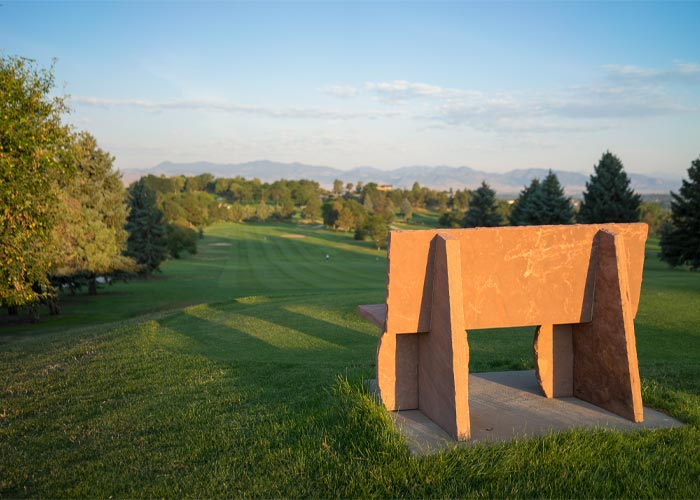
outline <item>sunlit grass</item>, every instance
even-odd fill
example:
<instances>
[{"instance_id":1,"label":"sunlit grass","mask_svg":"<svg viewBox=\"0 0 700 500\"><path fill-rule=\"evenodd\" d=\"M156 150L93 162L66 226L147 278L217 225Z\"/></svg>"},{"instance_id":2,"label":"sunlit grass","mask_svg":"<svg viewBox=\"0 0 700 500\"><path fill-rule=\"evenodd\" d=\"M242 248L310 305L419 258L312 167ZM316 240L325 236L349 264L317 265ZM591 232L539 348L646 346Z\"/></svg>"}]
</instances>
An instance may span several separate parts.
<instances>
[{"instance_id":1,"label":"sunlit grass","mask_svg":"<svg viewBox=\"0 0 700 500\"><path fill-rule=\"evenodd\" d=\"M197 256L165 264L163 279L114 285L98 298L78 297L83 303L65 306L64 317L33 326L3 327L0 336L0 496L5 497L592 497L699 497L700 477L700 274L669 269L648 252L636 332L645 404L664 410L689 424L683 428L622 434L617 432L575 432L490 446L464 446L430 457L412 458L389 418L365 390L362 381L373 376L378 330L355 315L355 305L383 301L387 265L383 254L345 234L293 225L221 225L209 229ZM532 366L532 328L469 332L471 370L482 371L527 368ZM292 232L305 238L283 238Z\"/></svg>"}]
</instances>

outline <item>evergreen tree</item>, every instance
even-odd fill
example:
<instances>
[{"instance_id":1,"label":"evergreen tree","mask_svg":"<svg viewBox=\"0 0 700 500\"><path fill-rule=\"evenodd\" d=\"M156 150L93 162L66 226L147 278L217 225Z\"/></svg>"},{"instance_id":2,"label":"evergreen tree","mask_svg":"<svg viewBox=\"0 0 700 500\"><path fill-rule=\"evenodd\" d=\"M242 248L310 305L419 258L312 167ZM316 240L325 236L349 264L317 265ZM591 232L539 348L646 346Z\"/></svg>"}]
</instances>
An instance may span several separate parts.
<instances>
[{"instance_id":1,"label":"evergreen tree","mask_svg":"<svg viewBox=\"0 0 700 500\"><path fill-rule=\"evenodd\" d=\"M541 183L536 179L532 181L531 185L523 190L516 206L511 214L511 225L539 225L570 224L574 216L570 198L566 197L556 175L550 170L545 178ZM513 224L514 219L518 224Z\"/></svg>"},{"instance_id":2,"label":"evergreen tree","mask_svg":"<svg viewBox=\"0 0 700 500\"><path fill-rule=\"evenodd\" d=\"M126 227L129 234L127 245L127 255L131 256L141 267L143 273L147 279L153 272L159 270L160 263L167 258L168 250L167 230L163 212L157 208L155 193L140 180L131 186L129 190L130 198L130 211Z\"/></svg>"},{"instance_id":3,"label":"evergreen tree","mask_svg":"<svg viewBox=\"0 0 700 500\"><path fill-rule=\"evenodd\" d=\"M532 214L533 210L532 205L533 198L540 188L540 179L534 178L529 186L526 186L521 192L517 200L516 201L510 217L510 225L517 226L535 224L532 221Z\"/></svg>"},{"instance_id":4,"label":"evergreen tree","mask_svg":"<svg viewBox=\"0 0 700 500\"><path fill-rule=\"evenodd\" d=\"M32 61L16 57L5 57L0 54L0 305L16 310L20 306L34 304L52 294L51 285L48 277L55 255L51 252L52 230L61 211L58 199L59 187L70 174L74 164L64 157L70 152L70 131L60 120L66 109L63 98L51 96L54 80L52 70L38 69ZM34 308L33 320L38 320L38 309Z\"/></svg>"},{"instance_id":5,"label":"evergreen tree","mask_svg":"<svg viewBox=\"0 0 700 500\"><path fill-rule=\"evenodd\" d=\"M495 191L491 189L484 180L478 189L474 191L470 201L469 208L466 213L464 221L464 227L492 227L499 226L502 222L502 217L498 210L498 205L495 196Z\"/></svg>"},{"instance_id":6,"label":"evergreen tree","mask_svg":"<svg viewBox=\"0 0 700 500\"><path fill-rule=\"evenodd\" d=\"M688 172L689 181L684 179L678 194L672 192L671 215L671 227L662 233L661 244L661 259L673 266L688 265L695 270L700 269L700 156L692 162Z\"/></svg>"},{"instance_id":7,"label":"evergreen tree","mask_svg":"<svg viewBox=\"0 0 700 500\"><path fill-rule=\"evenodd\" d=\"M113 157L98 147L95 138L85 131L76 136L73 147L76 163L76 174L66 186L62 194L65 210L63 223L55 233L55 238L59 243L60 261L55 270L55 276L64 281L68 279L78 284L87 282L90 294L97 294L97 277L133 272L136 268L132 260L123 255L126 245L127 233L124 228L128 209L126 202L126 191L122 185L120 172L113 170Z\"/></svg>"},{"instance_id":8,"label":"evergreen tree","mask_svg":"<svg viewBox=\"0 0 700 500\"><path fill-rule=\"evenodd\" d=\"M583 194L583 200L576 220L581 223L635 222L639 221L641 197L630 188L630 181L619 159L609 151L604 153L596 166Z\"/></svg>"}]
</instances>

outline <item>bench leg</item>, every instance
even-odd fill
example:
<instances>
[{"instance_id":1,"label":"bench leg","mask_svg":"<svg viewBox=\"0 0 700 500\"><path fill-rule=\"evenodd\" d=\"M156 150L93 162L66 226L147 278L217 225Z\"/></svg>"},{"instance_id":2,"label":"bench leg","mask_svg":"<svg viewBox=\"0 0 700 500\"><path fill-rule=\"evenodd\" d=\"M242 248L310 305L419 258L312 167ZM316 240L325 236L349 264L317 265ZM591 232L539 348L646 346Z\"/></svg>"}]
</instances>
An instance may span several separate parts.
<instances>
[{"instance_id":1,"label":"bench leg","mask_svg":"<svg viewBox=\"0 0 700 500\"><path fill-rule=\"evenodd\" d=\"M468 346L464 323L460 243L458 239L442 234L438 234L435 241L434 277L430 332L418 335L418 379L419 409L427 416L457 440L465 440L470 438L470 427L468 397Z\"/></svg>"},{"instance_id":2,"label":"bench leg","mask_svg":"<svg viewBox=\"0 0 700 500\"><path fill-rule=\"evenodd\" d=\"M574 362L572 325L557 325L545 324L538 327L535 334L533 345L535 369L538 383L544 396L548 398L567 397L573 396L573 384Z\"/></svg>"},{"instance_id":3,"label":"bench leg","mask_svg":"<svg viewBox=\"0 0 700 500\"><path fill-rule=\"evenodd\" d=\"M627 272L627 259L622 236L601 230L597 235L599 255L596 274L592 322L573 325L574 379L574 396L598 406L635 422L643 421L643 412L632 311L630 300Z\"/></svg>"},{"instance_id":4,"label":"bench leg","mask_svg":"<svg viewBox=\"0 0 700 500\"><path fill-rule=\"evenodd\" d=\"M382 402L388 411L417 409L419 405L418 400L418 341L419 334L395 334L384 332L380 339L377 354L377 382Z\"/></svg>"}]
</instances>

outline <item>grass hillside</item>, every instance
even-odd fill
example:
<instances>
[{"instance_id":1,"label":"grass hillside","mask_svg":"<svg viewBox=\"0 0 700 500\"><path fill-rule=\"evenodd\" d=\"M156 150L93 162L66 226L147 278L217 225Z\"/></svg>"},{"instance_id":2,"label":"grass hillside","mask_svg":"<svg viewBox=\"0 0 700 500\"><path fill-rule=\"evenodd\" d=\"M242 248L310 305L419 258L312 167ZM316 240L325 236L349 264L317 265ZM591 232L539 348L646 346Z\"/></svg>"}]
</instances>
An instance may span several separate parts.
<instances>
[{"instance_id":1,"label":"grass hillside","mask_svg":"<svg viewBox=\"0 0 700 500\"><path fill-rule=\"evenodd\" d=\"M383 301L386 275L386 255L346 234L294 225L218 225L209 228L196 256L167 263L159 279L108 286L97 297L65 296L64 314L35 325L15 325L0 316L0 496L5 497L489 497L700 497L700 274L668 269L655 258L653 244L648 249L641 303L636 322L637 343L645 404L665 411L689 424L683 428L623 434L609 431L575 432L490 446L460 446L434 456L413 458L383 410L366 394L361 381L373 376L378 330L354 314L356 305ZM532 329L469 332L472 371L531 368Z\"/></svg>"}]
</instances>

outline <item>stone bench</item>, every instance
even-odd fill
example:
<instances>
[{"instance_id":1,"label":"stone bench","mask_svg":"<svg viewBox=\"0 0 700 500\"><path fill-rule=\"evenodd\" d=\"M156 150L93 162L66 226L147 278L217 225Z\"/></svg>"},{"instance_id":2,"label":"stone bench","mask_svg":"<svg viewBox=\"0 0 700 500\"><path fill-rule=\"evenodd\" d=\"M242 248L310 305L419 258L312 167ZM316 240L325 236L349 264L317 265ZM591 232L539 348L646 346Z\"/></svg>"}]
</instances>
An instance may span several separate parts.
<instances>
[{"instance_id":1,"label":"stone bench","mask_svg":"<svg viewBox=\"0 0 700 500\"><path fill-rule=\"evenodd\" d=\"M546 397L574 396L635 422L644 420L633 321L637 311L641 286L647 224L617 224L513 227L390 232L389 242L386 304L358 306L358 313L382 329L377 354L377 384L381 400L389 411L418 409L458 441L470 438L468 390L468 344L465 330L537 325L534 343L534 363L540 388Z\"/></svg>"}]
</instances>

